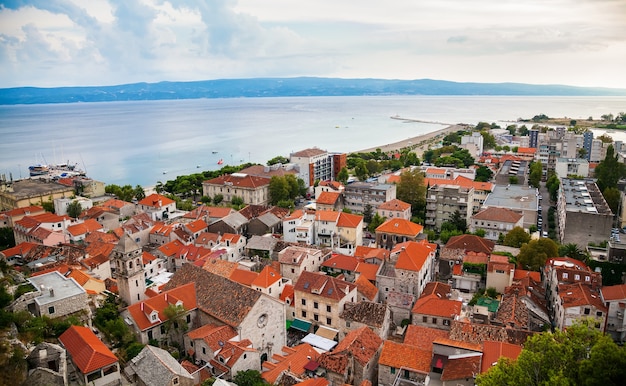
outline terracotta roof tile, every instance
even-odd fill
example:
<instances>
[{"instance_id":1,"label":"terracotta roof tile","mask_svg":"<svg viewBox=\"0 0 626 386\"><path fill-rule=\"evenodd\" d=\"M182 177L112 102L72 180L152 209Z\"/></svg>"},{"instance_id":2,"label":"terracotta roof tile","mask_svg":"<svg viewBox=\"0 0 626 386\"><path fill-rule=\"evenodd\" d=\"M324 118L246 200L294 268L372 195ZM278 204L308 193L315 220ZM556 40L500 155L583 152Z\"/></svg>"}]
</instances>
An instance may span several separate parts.
<instances>
[{"instance_id":1,"label":"terracotta roof tile","mask_svg":"<svg viewBox=\"0 0 626 386\"><path fill-rule=\"evenodd\" d=\"M315 212L315 219L316 221L320 221L337 222L339 218L340 212L322 210L324 211L319 211Z\"/></svg>"},{"instance_id":2,"label":"terracotta roof tile","mask_svg":"<svg viewBox=\"0 0 626 386\"><path fill-rule=\"evenodd\" d=\"M428 374L430 371L431 357L431 351L423 350L415 346L411 345L393 342L385 339L379 361L379 365L383 365L391 367L409 369L424 374Z\"/></svg>"},{"instance_id":3,"label":"terracotta roof tile","mask_svg":"<svg viewBox=\"0 0 626 386\"><path fill-rule=\"evenodd\" d=\"M521 218L522 220L523 215L517 212L507 208L489 207L484 209L472 216L473 220L493 221L498 222L516 224Z\"/></svg>"},{"instance_id":4,"label":"terracotta roof tile","mask_svg":"<svg viewBox=\"0 0 626 386\"><path fill-rule=\"evenodd\" d=\"M268 288L273 284L281 279L282 277L278 271L269 265L266 265L263 269L258 275L252 283L253 286L264 288Z\"/></svg>"},{"instance_id":5,"label":"terracotta roof tile","mask_svg":"<svg viewBox=\"0 0 626 386\"><path fill-rule=\"evenodd\" d=\"M227 341L237 336L237 331L230 326L222 325L207 324L200 327L187 333L188 337L193 340L202 339L209 347L214 352L218 351L223 345Z\"/></svg>"},{"instance_id":6,"label":"terracotta roof tile","mask_svg":"<svg viewBox=\"0 0 626 386\"><path fill-rule=\"evenodd\" d=\"M238 265L237 263L224 260L214 257L209 257L203 265L202 268L208 272L227 278L229 278L236 269L237 269Z\"/></svg>"},{"instance_id":7,"label":"terracotta roof tile","mask_svg":"<svg viewBox=\"0 0 626 386\"><path fill-rule=\"evenodd\" d=\"M474 356L460 358L448 359L443 370L441 377L441 381L464 380L472 377L480 372L481 355L476 355Z\"/></svg>"},{"instance_id":8,"label":"terracotta roof tile","mask_svg":"<svg viewBox=\"0 0 626 386\"><path fill-rule=\"evenodd\" d=\"M175 201L169 198L159 194L154 193L146 197L138 202L139 205L148 206L156 208L161 208L168 205L173 204Z\"/></svg>"},{"instance_id":9,"label":"terracotta roof tile","mask_svg":"<svg viewBox=\"0 0 626 386\"><path fill-rule=\"evenodd\" d=\"M89 328L81 326L70 326L59 338L59 340L67 350L73 361L83 374L87 374L91 372L113 364L119 361L117 358L106 346Z\"/></svg>"},{"instance_id":10,"label":"terracotta roof tile","mask_svg":"<svg viewBox=\"0 0 626 386\"><path fill-rule=\"evenodd\" d=\"M328 260L324 261L320 266L333 269L345 270L354 272L358 264L358 260L352 256L340 254L334 254Z\"/></svg>"},{"instance_id":11,"label":"terracotta roof tile","mask_svg":"<svg viewBox=\"0 0 626 386\"><path fill-rule=\"evenodd\" d=\"M142 331L146 329L159 324L167 320L167 316L162 312L170 305L175 305L179 300L182 301L182 305L186 311L192 310L197 308L196 296L194 283L190 283L176 288L171 289L149 299L139 302L126 308L137 325ZM156 321L152 321L149 317L152 311L156 311L158 316Z\"/></svg>"},{"instance_id":12,"label":"terracotta roof tile","mask_svg":"<svg viewBox=\"0 0 626 386\"><path fill-rule=\"evenodd\" d=\"M263 367L268 369L267 371L263 371L261 375L264 380L270 384L274 384L278 378L283 372L287 371L297 376L303 376L306 372L305 367L311 360L316 361L318 360L320 354L311 346L307 343L303 343L293 347L288 347L286 346L282 348L282 354L274 354L272 357L272 363L267 361L263 363Z\"/></svg>"},{"instance_id":13,"label":"terracotta roof tile","mask_svg":"<svg viewBox=\"0 0 626 386\"><path fill-rule=\"evenodd\" d=\"M319 149L320 148L310 148L299 151L290 154L291 157L311 157L325 154L328 152L327 151Z\"/></svg>"},{"instance_id":14,"label":"terracotta roof tile","mask_svg":"<svg viewBox=\"0 0 626 386\"><path fill-rule=\"evenodd\" d=\"M356 267L355 272L360 273L359 277L364 277L371 282L375 282L377 273L380 268L380 265L360 262Z\"/></svg>"},{"instance_id":15,"label":"terracotta roof tile","mask_svg":"<svg viewBox=\"0 0 626 386\"><path fill-rule=\"evenodd\" d=\"M516 360L522 350L521 346L504 342L492 341L485 341L483 344L483 357L481 367L481 373L488 371L502 356L513 360Z\"/></svg>"},{"instance_id":16,"label":"terracotta roof tile","mask_svg":"<svg viewBox=\"0 0 626 386\"><path fill-rule=\"evenodd\" d=\"M424 240L419 242L411 241L397 244L392 251L392 253L398 253L396 265L396 269L399 269L419 272L427 261L430 255L436 252L436 244L430 244Z\"/></svg>"},{"instance_id":17,"label":"terracotta roof tile","mask_svg":"<svg viewBox=\"0 0 626 386\"><path fill-rule=\"evenodd\" d=\"M487 254L482 252L478 252L468 251L463 257L463 262L465 263L478 264L482 264L487 265L487 264L489 260L489 254Z\"/></svg>"},{"instance_id":18,"label":"terracotta roof tile","mask_svg":"<svg viewBox=\"0 0 626 386\"><path fill-rule=\"evenodd\" d=\"M222 322L233 327L238 327L248 313L256 303L258 299L262 296L261 292L253 290L223 277L209 272L203 269L190 264L184 264L174 275L169 282L165 285L165 289L174 288L178 286L190 283L196 283L196 289L198 308Z\"/></svg>"},{"instance_id":19,"label":"terracotta roof tile","mask_svg":"<svg viewBox=\"0 0 626 386\"><path fill-rule=\"evenodd\" d=\"M264 186L268 186L270 182L270 178L253 176L249 175L245 175L238 173L239 174L224 175L205 181L206 184L222 186L226 185L231 186L238 188L242 188L255 189Z\"/></svg>"},{"instance_id":20,"label":"terracotta roof tile","mask_svg":"<svg viewBox=\"0 0 626 386\"><path fill-rule=\"evenodd\" d=\"M339 300L345 297L349 292L356 288L355 284L326 275L319 273L315 273L307 271L303 271L297 281L294 287L294 291L298 291L316 295L330 299Z\"/></svg>"},{"instance_id":21,"label":"terracotta roof tile","mask_svg":"<svg viewBox=\"0 0 626 386\"><path fill-rule=\"evenodd\" d=\"M279 297L279 299L286 302L287 299L290 299L291 304L293 304L294 298L294 289L293 285L289 284L285 285Z\"/></svg>"},{"instance_id":22,"label":"terracotta roof tile","mask_svg":"<svg viewBox=\"0 0 626 386\"><path fill-rule=\"evenodd\" d=\"M462 302L445 298L439 298L436 294L420 297L414 306L411 312L414 314L427 315L449 318L454 318L455 315L460 315L462 307Z\"/></svg>"},{"instance_id":23,"label":"terracotta roof tile","mask_svg":"<svg viewBox=\"0 0 626 386\"><path fill-rule=\"evenodd\" d=\"M257 272L236 268L229 277L229 279L239 283L248 287L250 287L252 283L256 280L259 274Z\"/></svg>"},{"instance_id":24,"label":"terracotta roof tile","mask_svg":"<svg viewBox=\"0 0 626 386\"><path fill-rule=\"evenodd\" d=\"M440 298L447 298L451 291L451 285L440 282L435 281L433 282L428 282L425 286L422 292L421 296L423 297L434 294Z\"/></svg>"},{"instance_id":25,"label":"terracotta roof tile","mask_svg":"<svg viewBox=\"0 0 626 386\"><path fill-rule=\"evenodd\" d=\"M393 218L386 221L378 227L376 229L376 233L380 233L395 234L404 235L412 237L415 237L423 231L423 226L412 222L408 220L397 218Z\"/></svg>"},{"instance_id":26,"label":"terracotta roof tile","mask_svg":"<svg viewBox=\"0 0 626 386\"><path fill-rule=\"evenodd\" d=\"M96 220L92 219L88 219L82 223L71 225L67 227L67 231L73 236L77 236L82 235L93 232L103 229L102 225L97 222Z\"/></svg>"},{"instance_id":27,"label":"terracotta roof tile","mask_svg":"<svg viewBox=\"0 0 626 386\"><path fill-rule=\"evenodd\" d=\"M602 300L599 293L592 290L589 286L582 283L577 283L573 284L566 284L558 285L558 292L562 302L562 306L566 308L587 305L592 305L606 313L608 310Z\"/></svg>"},{"instance_id":28,"label":"terracotta roof tile","mask_svg":"<svg viewBox=\"0 0 626 386\"><path fill-rule=\"evenodd\" d=\"M339 199L341 195L340 193L336 192L330 192L324 191L320 193L321 194L317 197L316 202L317 204L328 205L335 205Z\"/></svg>"},{"instance_id":29,"label":"terracotta roof tile","mask_svg":"<svg viewBox=\"0 0 626 386\"><path fill-rule=\"evenodd\" d=\"M359 215L340 212L337 224L338 227L347 228L361 228L363 223L363 216Z\"/></svg>"},{"instance_id":30,"label":"terracotta roof tile","mask_svg":"<svg viewBox=\"0 0 626 386\"><path fill-rule=\"evenodd\" d=\"M358 246L355 248L354 255L355 257L363 259L376 259L382 261L386 259L389 255L389 251L385 249L381 248L375 248L363 246Z\"/></svg>"},{"instance_id":31,"label":"terracotta roof tile","mask_svg":"<svg viewBox=\"0 0 626 386\"><path fill-rule=\"evenodd\" d=\"M372 327L380 327L384 324L387 311L387 305L373 302L362 301L357 303L348 302L344 304L344 309L339 317L347 321L352 321L362 323Z\"/></svg>"},{"instance_id":32,"label":"terracotta roof tile","mask_svg":"<svg viewBox=\"0 0 626 386\"><path fill-rule=\"evenodd\" d=\"M411 205L405 202L398 199L393 199L380 204L378 207L379 210L400 211L404 211L411 208Z\"/></svg>"},{"instance_id":33,"label":"terracotta roof tile","mask_svg":"<svg viewBox=\"0 0 626 386\"><path fill-rule=\"evenodd\" d=\"M361 366L364 366L372 360L383 342L384 341L368 327L365 326L358 329L350 331L339 343L332 352L327 352L322 354L319 359L320 366L335 373L344 374L348 361L348 356L352 356Z\"/></svg>"},{"instance_id":34,"label":"terracotta roof tile","mask_svg":"<svg viewBox=\"0 0 626 386\"><path fill-rule=\"evenodd\" d=\"M445 330L425 327L409 324L404 336L404 344L415 346L423 350L432 351L433 341L438 338L448 338L449 332Z\"/></svg>"},{"instance_id":35,"label":"terracotta roof tile","mask_svg":"<svg viewBox=\"0 0 626 386\"><path fill-rule=\"evenodd\" d=\"M444 248L447 249L458 249L466 251L481 252L488 254L492 252L495 246L494 242L483 238L478 236L465 234L463 235L455 236L451 237L447 243Z\"/></svg>"},{"instance_id":36,"label":"terracotta roof tile","mask_svg":"<svg viewBox=\"0 0 626 386\"><path fill-rule=\"evenodd\" d=\"M482 352L482 348L481 344L462 341L456 340L451 339L447 337L438 337L434 339L433 343L440 345L443 345L451 347L460 348L477 352Z\"/></svg>"},{"instance_id":37,"label":"terracotta roof tile","mask_svg":"<svg viewBox=\"0 0 626 386\"><path fill-rule=\"evenodd\" d=\"M622 284L618 285L608 286L603 286L601 289L602 296L605 301L609 301L622 300L626 299L626 284Z\"/></svg>"}]
</instances>

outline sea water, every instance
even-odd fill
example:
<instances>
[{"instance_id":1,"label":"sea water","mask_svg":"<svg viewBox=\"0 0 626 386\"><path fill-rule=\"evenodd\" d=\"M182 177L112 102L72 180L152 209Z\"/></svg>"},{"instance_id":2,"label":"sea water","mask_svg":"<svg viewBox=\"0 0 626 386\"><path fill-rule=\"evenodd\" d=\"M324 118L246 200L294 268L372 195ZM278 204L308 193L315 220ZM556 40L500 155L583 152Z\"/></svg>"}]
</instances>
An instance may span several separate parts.
<instances>
[{"instance_id":1,"label":"sea water","mask_svg":"<svg viewBox=\"0 0 626 386\"><path fill-rule=\"evenodd\" d=\"M0 175L15 179L27 177L29 164L74 162L92 178L109 184L150 186L182 175L248 162L263 163L278 155L289 157L289 153L316 146L331 152L351 152L399 141L433 131L455 123L499 122L503 126L520 118L530 118L538 114L576 119L598 118L604 114L615 114L626 110L626 97L520 97L450 96L373 96L369 97L296 97L169 100L0 106ZM391 117L401 117L422 122L405 122Z\"/></svg>"}]
</instances>

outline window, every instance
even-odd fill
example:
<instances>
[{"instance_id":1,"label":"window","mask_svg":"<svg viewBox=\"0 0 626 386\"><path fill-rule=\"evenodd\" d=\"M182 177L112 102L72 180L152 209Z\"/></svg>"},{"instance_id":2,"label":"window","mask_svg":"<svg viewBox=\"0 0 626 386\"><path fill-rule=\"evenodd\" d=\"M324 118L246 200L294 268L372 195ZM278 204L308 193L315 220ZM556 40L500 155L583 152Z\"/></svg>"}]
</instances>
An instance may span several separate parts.
<instances>
[{"instance_id":1,"label":"window","mask_svg":"<svg viewBox=\"0 0 626 386\"><path fill-rule=\"evenodd\" d=\"M396 368L395 367L391 367L390 369L390 373L393 374L397 373L396 372Z\"/></svg>"},{"instance_id":2,"label":"window","mask_svg":"<svg viewBox=\"0 0 626 386\"><path fill-rule=\"evenodd\" d=\"M597 317L602 317L603 313L601 311L597 311L596 314Z\"/></svg>"},{"instance_id":3,"label":"window","mask_svg":"<svg viewBox=\"0 0 626 386\"><path fill-rule=\"evenodd\" d=\"M432 318L432 324L437 324L437 318Z\"/></svg>"},{"instance_id":4,"label":"window","mask_svg":"<svg viewBox=\"0 0 626 386\"><path fill-rule=\"evenodd\" d=\"M179 384L179 379L178 377L175 377L172 379L172 383L175 385Z\"/></svg>"},{"instance_id":5,"label":"window","mask_svg":"<svg viewBox=\"0 0 626 386\"><path fill-rule=\"evenodd\" d=\"M202 353L205 354L206 354L206 347L202 347Z\"/></svg>"},{"instance_id":6,"label":"window","mask_svg":"<svg viewBox=\"0 0 626 386\"><path fill-rule=\"evenodd\" d=\"M330 305L326 305L328 306L326 308L327 312L331 312L331 308L332 309Z\"/></svg>"},{"instance_id":7,"label":"window","mask_svg":"<svg viewBox=\"0 0 626 386\"><path fill-rule=\"evenodd\" d=\"M331 318L327 318L326 320L326 324L331 325L332 325L332 320Z\"/></svg>"},{"instance_id":8,"label":"window","mask_svg":"<svg viewBox=\"0 0 626 386\"><path fill-rule=\"evenodd\" d=\"M50 306L49 308L48 306L48 312L49 314L53 314L55 313L55 309L54 306Z\"/></svg>"},{"instance_id":9,"label":"window","mask_svg":"<svg viewBox=\"0 0 626 386\"><path fill-rule=\"evenodd\" d=\"M580 275L579 274L575 274L575 280L580 280Z\"/></svg>"},{"instance_id":10,"label":"window","mask_svg":"<svg viewBox=\"0 0 626 386\"><path fill-rule=\"evenodd\" d=\"M445 326L449 326L450 324L450 320L446 319L443 319L443 325Z\"/></svg>"},{"instance_id":11,"label":"window","mask_svg":"<svg viewBox=\"0 0 626 386\"><path fill-rule=\"evenodd\" d=\"M423 316L422 321L423 323L427 323L427 319L429 319L425 316Z\"/></svg>"},{"instance_id":12,"label":"window","mask_svg":"<svg viewBox=\"0 0 626 386\"><path fill-rule=\"evenodd\" d=\"M189 323L191 322L191 315L188 314L186 317L186 322Z\"/></svg>"},{"instance_id":13,"label":"window","mask_svg":"<svg viewBox=\"0 0 626 386\"><path fill-rule=\"evenodd\" d=\"M153 331L151 330L149 330L147 335L149 340L152 340L153 338Z\"/></svg>"},{"instance_id":14,"label":"window","mask_svg":"<svg viewBox=\"0 0 626 386\"><path fill-rule=\"evenodd\" d=\"M584 310L584 314L587 315L591 314L590 313L590 309L589 308L585 308Z\"/></svg>"},{"instance_id":15,"label":"window","mask_svg":"<svg viewBox=\"0 0 626 386\"><path fill-rule=\"evenodd\" d=\"M319 317L318 314L314 314L314 319L315 321L319 321Z\"/></svg>"},{"instance_id":16,"label":"window","mask_svg":"<svg viewBox=\"0 0 626 386\"><path fill-rule=\"evenodd\" d=\"M161 334L165 334L165 327L166 326L162 325L161 324L160 329Z\"/></svg>"},{"instance_id":17,"label":"window","mask_svg":"<svg viewBox=\"0 0 626 386\"><path fill-rule=\"evenodd\" d=\"M346 321L346 327L350 328L348 327L350 327L350 322L348 321Z\"/></svg>"},{"instance_id":18,"label":"window","mask_svg":"<svg viewBox=\"0 0 626 386\"><path fill-rule=\"evenodd\" d=\"M567 279L568 277L568 273L564 272L562 276L564 278L562 279Z\"/></svg>"},{"instance_id":19,"label":"window","mask_svg":"<svg viewBox=\"0 0 626 386\"><path fill-rule=\"evenodd\" d=\"M589 276L585 276L585 281L588 282L590 281L590 277Z\"/></svg>"},{"instance_id":20,"label":"window","mask_svg":"<svg viewBox=\"0 0 626 386\"><path fill-rule=\"evenodd\" d=\"M318 302L314 302L313 305L316 310L317 308L318 310L319 306Z\"/></svg>"},{"instance_id":21,"label":"window","mask_svg":"<svg viewBox=\"0 0 626 386\"><path fill-rule=\"evenodd\" d=\"M301 303L302 305L306 305L306 299L301 299Z\"/></svg>"},{"instance_id":22,"label":"window","mask_svg":"<svg viewBox=\"0 0 626 386\"><path fill-rule=\"evenodd\" d=\"M302 311L302 313L301 311L302 317L306 318L307 314L306 311Z\"/></svg>"}]
</instances>

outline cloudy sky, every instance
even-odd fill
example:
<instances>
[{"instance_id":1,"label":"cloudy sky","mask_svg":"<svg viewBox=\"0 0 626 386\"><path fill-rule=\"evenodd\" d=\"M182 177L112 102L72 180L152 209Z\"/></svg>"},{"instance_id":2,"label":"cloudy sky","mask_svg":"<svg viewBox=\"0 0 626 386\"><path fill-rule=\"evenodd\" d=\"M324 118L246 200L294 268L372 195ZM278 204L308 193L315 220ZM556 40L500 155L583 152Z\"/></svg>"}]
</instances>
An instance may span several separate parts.
<instances>
[{"instance_id":1,"label":"cloudy sky","mask_svg":"<svg viewBox=\"0 0 626 386\"><path fill-rule=\"evenodd\" d=\"M314 76L320 77L414 79L426 78L468 82L514 82L626 88L626 0L315 0L311 1L281 0L20 0L0 2L0 87L35 86L107 85L137 82L178 81L229 78Z\"/></svg>"}]
</instances>

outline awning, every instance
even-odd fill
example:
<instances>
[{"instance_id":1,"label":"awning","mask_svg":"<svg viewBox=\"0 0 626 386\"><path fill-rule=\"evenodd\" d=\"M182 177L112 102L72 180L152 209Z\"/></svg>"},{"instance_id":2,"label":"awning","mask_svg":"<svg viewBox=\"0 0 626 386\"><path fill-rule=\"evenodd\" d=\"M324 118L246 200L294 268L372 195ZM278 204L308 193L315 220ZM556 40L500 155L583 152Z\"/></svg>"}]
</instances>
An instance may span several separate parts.
<instances>
[{"instance_id":1,"label":"awning","mask_svg":"<svg viewBox=\"0 0 626 386\"><path fill-rule=\"evenodd\" d=\"M329 351L337 345L337 342L322 337L314 334L309 334L301 340L302 342L309 343L311 346L316 347L325 351Z\"/></svg>"},{"instance_id":2,"label":"awning","mask_svg":"<svg viewBox=\"0 0 626 386\"><path fill-rule=\"evenodd\" d=\"M334 340L337 334L338 334L338 330L323 326L320 326L315 333L317 335L330 340Z\"/></svg>"},{"instance_id":3,"label":"awning","mask_svg":"<svg viewBox=\"0 0 626 386\"><path fill-rule=\"evenodd\" d=\"M308 332L312 323L299 319L295 318L292 323L290 327L304 332Z\"/></svg>"}]
</instances>

